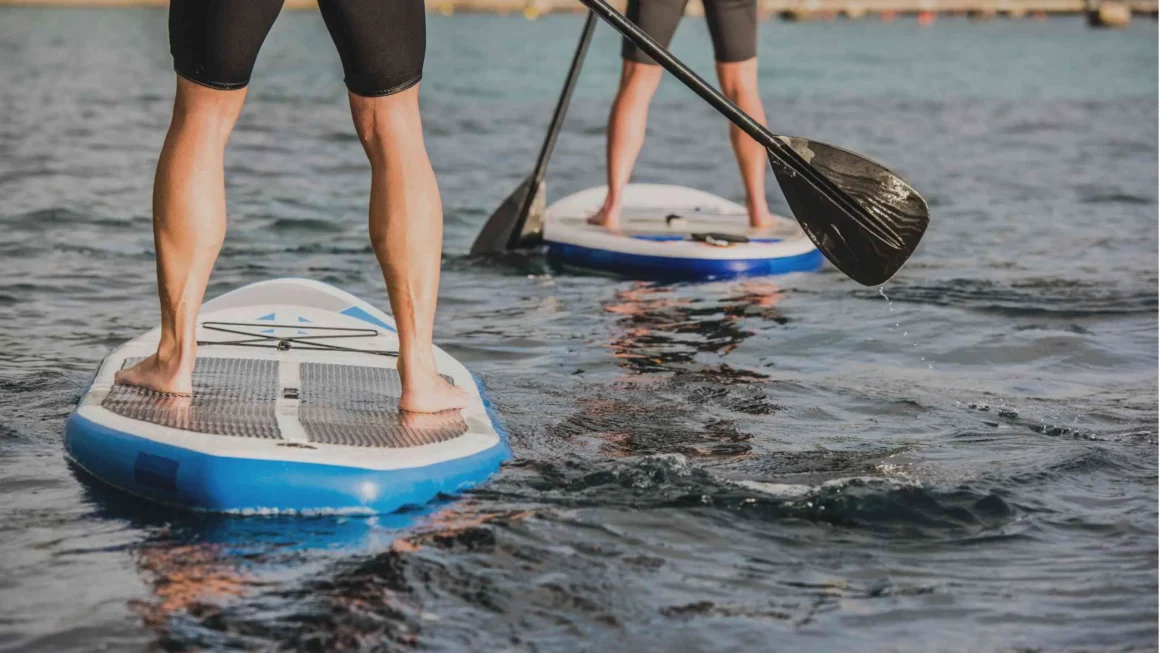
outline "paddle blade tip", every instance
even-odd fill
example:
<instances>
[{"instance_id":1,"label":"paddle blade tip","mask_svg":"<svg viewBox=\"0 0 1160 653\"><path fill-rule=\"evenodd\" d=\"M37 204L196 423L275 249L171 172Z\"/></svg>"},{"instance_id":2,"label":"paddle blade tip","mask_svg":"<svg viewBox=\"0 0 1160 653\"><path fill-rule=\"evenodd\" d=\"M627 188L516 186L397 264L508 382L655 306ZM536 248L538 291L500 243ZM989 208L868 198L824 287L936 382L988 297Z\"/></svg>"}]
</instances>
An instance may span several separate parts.
<instances>
[{"instance_id":1,"label":"paddle blade tip","mask_svg":"<svg viewBox=\"0 0 1160 653\"><path fill-rule=\"evenodd\" d=\"M532 247L540 242L545 201L544 183L537 184L535 195L531 195L533 177L528 177L504 200L488 219L473 243L469 253L473 255L481 255L505 252L513 249Z\"/></svg>"},{"instance_id":2,"label":"paddle blade tip","mask_svg":"<svg viewBox=\"0 0 1160 653\"><path fill-rule=\"evenodd\" d=\"M773 151L769 153L776 177L792 212L816 246L838 269L857 282L869 286L881 285L894 276L916 250L929 224L929 207L925 199L906 182L888 169L858 154L805 139L787 138L786 142L816 171L831 184L819 184L782 164Z\"/></svg>"}]
</instances>

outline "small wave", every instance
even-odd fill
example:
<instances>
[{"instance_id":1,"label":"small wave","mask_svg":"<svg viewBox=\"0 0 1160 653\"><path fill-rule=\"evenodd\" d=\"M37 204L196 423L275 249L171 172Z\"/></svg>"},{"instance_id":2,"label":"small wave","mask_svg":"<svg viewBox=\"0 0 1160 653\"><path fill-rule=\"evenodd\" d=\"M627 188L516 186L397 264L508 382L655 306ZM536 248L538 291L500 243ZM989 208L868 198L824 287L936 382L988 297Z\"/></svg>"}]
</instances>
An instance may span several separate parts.
<instances>
[{"instance_id":1,"label":"small wave","mask_svg":"<svg viewBox=\"0 0 1160 653\"><path fill-rule=\"evenodd\" d=\"M362 246L342 246L317 242L289 247L241 247L228 244L222 248L221 259L237 258L270 257L285 253L298 254L343 255L354 255L373 254L373 249L369 244Z\"/></svg>"},{"instance_id":2,"label":"small wave","mask_svg":"<svg viewBox=\"0 0 1160 653\"><path fill-rule=\"evenodd\" d=\"M999 313L1010 317L1044 315L1059 317L1085 317L1147 313L1155 313L1158 307L1155 289L1147 290L1124 289L1075 280L1051 279L1033 279L1011 283L972 279L951 279L927 284L918 283L891 287L889 297L891 301L936 305ZM866 298L880 300L882 296L876 292L860 290L856 293Z\"/></svg>"},{"instance_id":3,"label":"small wave","mask_svg":"<svg viewBox=\"0 0 1160 653\"><path fill-rule=\"evenodd\" d=\"M344 226L334 221L311 218L278 218L269 223L268 228L276 232L289 233L305 232L310 233L341 233L345 231Z\"/></svg>"},{"instance_id":4,"label":"small wave","mask_svg":"<svg viewBox=\"0 0 1160 653\"><path fill-rule=\"evenodd\" d=\"M444 254L444 272L463 272L476 273L486 271L501 277L512 274L524 276L529 275L542 275L548 273L551 269L542 251L512 251L485 255L451 254Z\"/></svg>"},{"instance_id":5,"label":"small wave","mask_svg":"<svg viewBox=\"0 0 1160 653\"><path fill-rule=\"evenodd\" d=\"M1150 205L1156 203L1153 198L1117 192L1101 193L1081 194L1079 201L1085 204L1118 204L1141 205Z\"/></svg>"},{"instance_id":6,"label":"small wave","mask_svg":"<svg viewBox=\"0 0 1160 653\"><path fill-rule=\"evenodd\" d=\"M726 494L712 501L745 516L762 519L781 519L794 518L875 532L879 534L920 538L970 535L1002 526L1015 518L1015 510L999 495L962 486L951 490L928 488L914 481L873 477L852 477L832 480L810 487L775 484L771 486L744 486L749 490L757 489L772 501L764 501L759 497L739 497Z\"/></svg>"},{"instance_id":7,"label":"small wave","mask_svg":"<svg viewBox=\"0 0 1160 653\"><path fill-rule=\"evenodd\" d=\"M566 505L595 505L626 504L636 509L671 508L724 510L746 519L781 522L785 520L824 524L886 536L937 538L971 536L1000 527L1014 520L1017 512L1000 495L963 485L952 488L928 487L914 480L863 475L831 479L815 484L723 478L693 464L681 454L666 454L625 461L571 478L561 478L562 469L553 469L540 485L543 499Z\"/></svg>"},{"instance_id":8,"label":"small wave","mask_svg":"<svg viewBox=\"0 0 1160 653\"><path fill-rule=\"evenodd\" d=\"M1073 454L1050 462L1036 472L1015 477L1010 480L1025 483L1041 483L1046 480L1091 479L1098 475L1113 478L1120 482L1134 477L1144 481L1155 481L1155 470L1148 459L1112 450L1099 445L1085 447Z\"/></svg>"},{"instance_id":9,"label":"small wave","mask_svg":"<svg viewBox=\"0 0 1160 653\"><path fill-rule=\"evenodd\" d=\"M0 392L7 394L19 394L50 395L51 390L64 388L69 386L72 379L62 374L48 374L41 372L6 377L0 375Z\"/></svg>"},{"instance_id":10,"label":"small wave","mask_svg":"<svg viewBox=\"0 0 1160 653\"><path fill-rule=\"evenodd\" d=\"M29 441L32 439L17 429L0 423L0 440L12 440Z\"/></svg>"},{"instance_id":11,"label":"small wave","mask_svg":"<svg viewBox=\"0 0 1160 653\"><path fill-rule=\"evenodd\" d=\"M776 498L788 500L795 500L803 498L809 495L814 487L807 485L763 482L744 480L735 482L738 486L758 492L763 493Z\"/></svg>"},{"instance_id":12,"label":"small wave","mask_svg":"<svg viewBox=\"0 0 1160 653\"><path fill-rule=\"evenodd\" d=\"M47 230L58 227L74 227L78 225L90 225L110 229L138 229L137 222L144 222L147 218L137 218L119 219L83 212L67 207L50 207L12 216L5 219L7 226L12 232L27 231L35 232Z\"/></svg>"}]
</instances>

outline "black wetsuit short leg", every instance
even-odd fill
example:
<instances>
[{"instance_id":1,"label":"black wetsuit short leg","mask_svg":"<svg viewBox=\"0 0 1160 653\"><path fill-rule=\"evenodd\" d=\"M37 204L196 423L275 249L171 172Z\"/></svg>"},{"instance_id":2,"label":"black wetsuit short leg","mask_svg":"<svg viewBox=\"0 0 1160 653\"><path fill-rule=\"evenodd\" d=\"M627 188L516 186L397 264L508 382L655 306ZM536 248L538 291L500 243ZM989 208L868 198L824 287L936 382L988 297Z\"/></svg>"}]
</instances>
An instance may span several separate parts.
<instances>
[{"instance_id":1,"label":"black wetsuit short leg","mask_svg":"<svg viewBox=\"0 0 1160 653\"><path fill-rule=\"evenodd\" d=\"M205 86L221 90L240 89L248 84L261 45L282 8L283 0L171 0L169 12L169 36L175 71L181 76Z\"/></svg>"},{"instance_id":2,"label":"black wetsuit short leg","mask_svg":"<svg viewBox=\"0 0 1160 653\"><path fill-rule=\"evenodd\" d=\"M423 0L319 0L320 10L341 58L347 87L357 95L372 97L392 94L413 86L421 80L425 54L425 14ZM171 0L169 18L170 43L176 73L192 81L219 90L239 89L248 84L261 45L282 8L283 0Z\"/></svg>"},{"instance_id":3,"label":"black wetsuit short leg","mask_svg":"<svg viewBox=\"0 0 1160 653\"><path fill-rule=\"evenodd\" d=\"M687 0L628 0L625 16L664 47L668 48L684 11ZM622 44L622 58L644 64L657 65L655 61L625 37Z\"/></svg>"},{"instance_id":4,"label":"black wetsuit short leg","mask_svg":"<svg viewBox=\"0 0 1160 653\"><path fill-rule=\"evenodd\" d=\"M354 94L369 97L389 95L406 89L418 83L422 76L426 46L425 11L424 0L319 0L319 7L342 60L346 85Z\"/></svg>"},{"instance_id":5,"label":"black wetsuit short leg","mask_svg":"<svg viewBox=\"0 0 1160 653\"><path fill-rule=\"evenodd\" d=\"M706 18L712 39L716 61L723 63L741 62L756 57L757 31L757 0L703 0ZM663 46L668 47L683 13L687 0L628 0L626 16ZM622 55L624 59L646 64L656 63L626 38L622 47Z\"/></svg>"}]
</instances>

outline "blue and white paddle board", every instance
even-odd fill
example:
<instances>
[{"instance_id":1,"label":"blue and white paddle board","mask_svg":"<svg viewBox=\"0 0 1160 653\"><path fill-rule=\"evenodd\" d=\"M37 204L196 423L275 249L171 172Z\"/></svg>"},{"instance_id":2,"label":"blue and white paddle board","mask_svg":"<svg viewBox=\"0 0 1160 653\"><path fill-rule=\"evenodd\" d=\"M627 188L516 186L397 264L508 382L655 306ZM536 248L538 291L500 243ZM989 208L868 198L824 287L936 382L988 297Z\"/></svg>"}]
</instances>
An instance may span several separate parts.
<instances>
[{"instance_id":1,"label":"blue and white paddle board","mask_svg":"<svg viewBox=\"0 0 1160 653\"><path fill-rule=\"evenodd\" d=\"M65 445L68 458L98 480L153 501L196 510L250 514L295 513L391 513L406 505L422 505L440 494L454 494L485 481L510 455L505 433L469 370L436 347L437 371L471 396L464 410L423 416L399 411L398 340L392 318L364 301L324 283L303 279L278 279L249 285L207 302L199 313L197 335L199 343L192 398L168 396L114 383L114 373L155 352L161 330L157 328L126 343L105 358L66 426Z\"/></svg>"},{"instance_id":2,"label":"blue and white paddle board","mask_svg":"<svg viewBox=\"0 0 1160 653\"><path fill-rule=\"evenodd\" d=\"M586 220L600 209L608 189L604 186L588 189L560 200L545 209L543 235L549 260L562 266L638 279L662 279L706 280L818 270L824 264L823 256L793 219L778 216L775 227L752 229L744 206L706 192L680 186L653 184L630 184L625 188L620 228L615 231L588 224Z\"/></svg>"}]
</instances>

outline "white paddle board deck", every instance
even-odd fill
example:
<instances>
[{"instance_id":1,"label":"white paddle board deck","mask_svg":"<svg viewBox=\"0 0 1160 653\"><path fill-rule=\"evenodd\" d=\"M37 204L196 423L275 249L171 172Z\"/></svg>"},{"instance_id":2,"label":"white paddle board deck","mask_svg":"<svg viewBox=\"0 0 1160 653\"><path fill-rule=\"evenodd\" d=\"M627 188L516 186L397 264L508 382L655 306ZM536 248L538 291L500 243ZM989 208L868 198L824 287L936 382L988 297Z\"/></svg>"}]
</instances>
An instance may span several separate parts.
<instances>
[{"instance_id":1,"label":"white paddle board deck","mask_svg":"<svg viewBox=\"0 0 1160 653\"><path fill-rule=\"evenodd\" d=\"M821 267L824 258L794 220L778 216L774 228L751 229L744 206L706 192L679 186L652 184L631 184L625 189L620 228L614 231L586 223L603 205L607 188L603 186L579 192L552 204L545 212L543 234L550 260L564 266L606 272L643 279L708 279L777 274L815 270Z\"/></svg>"},{"instance_id":2,"label":"white paddle board deck","mask_svg":"<svg viewBox=\"0 0 1160 653\"><path fill-rule=\"evenodd\" d=\"M452 494L483 482L510 455L505 434L469 370L440 349L435 351L438 372L470 395L470 404L461 411L424 415L399 411L398 341L393 319L369 304L329 285L304 279L280 279L248 285L204 304L199 315L197 336L200 344L194 374L193 398L168 396L114 383L114 374L156 351L160 328L127 342L107 356L65 427L67 457L97 479L150 500L197 510L246 513L393 512L406 505L422 505L439 494Z\"/></svg>"}]
</instances>

